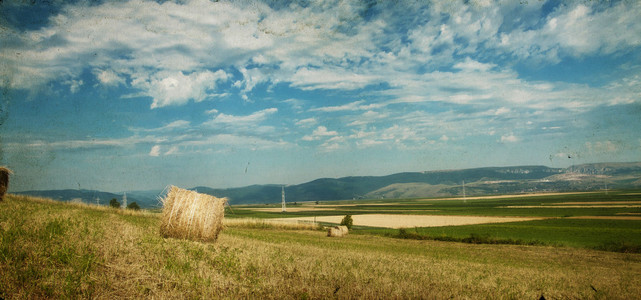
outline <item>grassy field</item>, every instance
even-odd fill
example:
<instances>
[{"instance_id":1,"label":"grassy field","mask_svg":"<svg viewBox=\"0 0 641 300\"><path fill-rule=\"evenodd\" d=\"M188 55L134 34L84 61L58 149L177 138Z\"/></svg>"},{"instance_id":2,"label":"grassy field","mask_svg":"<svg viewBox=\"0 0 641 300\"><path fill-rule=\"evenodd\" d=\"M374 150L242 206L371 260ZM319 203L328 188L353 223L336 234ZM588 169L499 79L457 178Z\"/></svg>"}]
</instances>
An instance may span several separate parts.
<instances>
[{"instance_id":1,"label":"grassy field","mask_svg":"<svg viewBox=\"0 0 641 300\"><path fill-rule=\"evenodd\" d=\"M343 238L327 238L325 232L311 227L276 227L259 223L229 223L216 243L206 243L162 238L159 233L160 221L158 214L143 212L127 212L101 207L61 203L40 199L10 196L0 206L0 297L9 299L24 298L289 298L503 298L536 299L543 295L548 299L629 299L641 295L641 254L612 252L568 247L472 244L424 240L401 239L369 234L351 234Z\"/></svg>"},{"instance_id":2,"label":"grassy field","mask_svg":"<svg viewBox=\"0 0 641 300\"><path fill-rule=\"evenodd\" d=\"M492 197L466 200L460 198L444 199L400 199L333 201L322 202L318 204L307 202L301 202L296 205L288 203L288 208L294 208L298 211L288 211L287 215L292 217L299 216L313 216L378 213L401 214L436 215L526 216L557 217L582 216L615 216L622 213L634 213L641 214L641 194L637 191L611 191L607 193L603 192L531 195L527 197L519 196ZM279 218L284 216L280 211L280 203L269 205L251 205L234 207L233 214L229 211L228 216L232 218L237 217ZM566 202L575 203L591 203L614 202L618 204L605 207L601 205L592 205L600 207L587 207L583 204L558 205ZM272 207L277 209L273 212L266 212L261 210ZM620 203L631 203L626 207L621 207ZM302 207L308 210L300 211Z\"/></svg>"},{"instance_id":3,"label":"grassy field","mask_svg":"<svg viewBox=\"0 0 641 300\"><path fill-rule=\"evenodd\" d=\"M641 221L633 220L568 219L567 219L549 219L543 220L508 223L437 227L409 228L405 231L408 235L404 238L424 239L457 240L474 237L485 239L489 242L496 241L504 241L505 243L534 244L556 246L565 246L624 252L641 252ZM387 236L400 237L398 230L376 228L378 229L362 229L363 233L373 233Z\"/></svg>"},{"instance_id":4,"label":"grassy field","mask_svg":"<svg viewBox=\"0 0 641 300\"><path fill-rule=\"evenodd\" d=\"M439 216L436 218L470 216L494 216L543 217L549 219L509 223L430 227L411 226L401 234L398 229L380 228L373 226L356 226L352 233L361 234L372 234L409 239L426 239L450 241L465 241L483 243L533 244L555 246L566 246L624 252L641 252L641 193L637 191L610 191L602 192L482 197L463 199L409 199L362 201L346 201L319 203L304 203L294 206L295 212L265 212L265 206L238 207L230 217L247 216L266 218L287 217L296 218L317 216L320 221L326 216L378 214ZM638 220L610 219L597 219L597 217L630 218ZM577 217L593 218L595 219L573 219Z\"/></svg>"}]
</instances>

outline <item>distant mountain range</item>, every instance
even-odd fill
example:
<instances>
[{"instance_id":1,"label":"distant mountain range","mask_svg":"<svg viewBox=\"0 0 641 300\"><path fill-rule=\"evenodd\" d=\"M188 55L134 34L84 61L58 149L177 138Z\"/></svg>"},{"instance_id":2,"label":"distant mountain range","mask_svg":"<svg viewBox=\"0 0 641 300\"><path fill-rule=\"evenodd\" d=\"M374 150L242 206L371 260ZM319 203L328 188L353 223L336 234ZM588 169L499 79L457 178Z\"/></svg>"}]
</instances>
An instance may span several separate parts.
<instances>
[{"instance_id":1,"label":"distant mountain range","mask_svg":"<svg viewBox=\"0 0 641 300\"><path fill-rule=\"evenodd\" d=\"M568 191L584 191L608 189L624 189L641 188L641 161L632 163L602 163L575 165L568 168L551 168L544 166L489 167L483 168L400 173L384 176L358 176L338 178L321 178L302 184L286 186L286 201L291 202L339 200L352 199L411 198L422 197L441 197L462 196L464 192L468 196L520 193ZM280 202L282 185L272 184L268 185L255 185L236 188L218 189L200 186L191 189L202 193L229 198L231 205L273 203ZM50 198L62 201L78 201L108 205L110 199L115 198L122 203L123 193L111 193L89 190L47 190L45 191L29 191L14 193ZM143 208L160 207L161 190L126 192L128 203L135 202Z\"/></svg>"}]
</instances>

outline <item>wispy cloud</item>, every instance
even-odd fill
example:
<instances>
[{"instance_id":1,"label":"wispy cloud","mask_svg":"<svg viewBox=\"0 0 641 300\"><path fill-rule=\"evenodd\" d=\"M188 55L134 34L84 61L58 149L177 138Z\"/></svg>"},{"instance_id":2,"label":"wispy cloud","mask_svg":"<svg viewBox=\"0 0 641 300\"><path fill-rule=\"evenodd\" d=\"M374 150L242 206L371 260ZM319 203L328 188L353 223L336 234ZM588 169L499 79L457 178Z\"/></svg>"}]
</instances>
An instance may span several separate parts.
<instances>
[{"instance_id":1,"label":"wispy cloud","mask_svg":"<svg viewBox=\"0 0 641 300\"><path fill-rule=\"evenodd\" d=\"M307 118L305 119L299 120L295 123L297 126L306 127L310 127L318 123L318 122L316 118Z\"/></svg>"},{"instance_id":2,"label":"wispy cloud","mask_svg":"<svg viewBox=\"0 0 641 300\"><path fill-rule=\"evenodd\" d=\"M641 5L623 1L606 8L596 8L580 3L576 5L562 5L555 11L548 16L543 25L537 28L520 28L511 32L501 34L499 46L507 49L515 56L525 59L533 58L555 62L559 62L560 57L567 56L579 57L592 54L605 53L611 53L639 46L641 42L638 37L641 32L641 25L636 20L641 11ZM607 27L609 30L600 30Z\"/></svg>"},{"instance_id":3,"label":"wispy cloud","mask_svg":"<svg viewBox=\"0 0 641 300\"><path fill-rule=\"evenodd\" d=\"M274 114L278 112L278 108L269 108L259 111L255 112L249 115L241 116L237 116L220 113L210 121L206 122L205 125L215 126L221 124L236 126L255 126L259 123L263 121L270 115Z\"/></svg>"},{"instance_id":4,"label":"wispy cloud","mask_svg":"<svg viewBox=\"0 0 641 300\"><path fill-rule=\"evenodd\" d=\"M641 5L623 1L610 6L577 4L560 5L543 20L511 19L513 15L530 15L542 5L472 5L452 4L456 10L434 3L411 9L412 13L429 15L427 23L408 28L405 14L395 14L404 8L384 7L390 10L367 19L360 17L367 8L365 3L354 2L302 7L293 2L290 9L275 9L261 2L251 4L201 1L193 0L178 4L170 2L108 2L78 9L72 5L64 6L58 15L52 16L48 26L14 39L20 41L4 47L0 54L11 76L0 84L18 88L29 88L66 76L72 90L77 90L81 73L88 65L99 83L107 86L126 85L153 99L151 108L174 106L227 94L235 88L245 101L258 85L284 83L303 90L355 90L382 83L392 86L398 100L421 97L448 86L478 90L510 89L513 84L529 84L508 73L512 80L505 80L504 70L496 72L496 63L483 62L471 56L476 54L487 59L509 56L525 60L534 59L556 64L562 56L580 56L629 50L640 45L641 25L636 20L641 11ZM431 96L427 99L457 103L471 101L460 95ZM404 43L384 37L384 29L390 26L408 39ZM451 67L458 72L424 72L438 67ZM456 60L457 55L467 57L462 61ZM518 97L524 102L533 98ZM232 75L229 70L235 70L239 75Z\"/></svg>"},{"instance_id":5,"label":"wispy cloud","mask_svg":"<svg viewBox=\"0 0 641 300\"><path fill-rule=\"evenodd\" d=\"M303 136L302 139L304 141L312 141L319 140L326 137L335 136L338 134L337 131L331 131L326 128L328 127L323 126L319 126L311 133L313 134Z\"/></svg>"},{"instance_id":6,"label":"wispy cloud","mask_svg":"<svg viewBox=\"0 0 641 300\"><path fill-rule=\"evenodd\" d=\"M136 132L164 132L178 130L183 130L189 127L191 123L190 121L182 120L177 120L169 123L163 126L155 128L130 128L131 131Z\"/></svg>"}]
</instances>

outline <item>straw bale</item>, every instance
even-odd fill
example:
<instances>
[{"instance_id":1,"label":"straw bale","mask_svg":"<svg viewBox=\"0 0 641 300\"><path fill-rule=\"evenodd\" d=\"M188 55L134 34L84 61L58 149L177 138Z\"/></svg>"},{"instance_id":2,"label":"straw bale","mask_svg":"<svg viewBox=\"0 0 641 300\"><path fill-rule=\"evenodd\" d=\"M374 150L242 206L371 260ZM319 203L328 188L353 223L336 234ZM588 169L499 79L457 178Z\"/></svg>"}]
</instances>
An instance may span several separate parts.
<instances>
[{"instance_id":1,"label":"straw bale","mask_svg":"<svg viewBox=\"0 0 641 300\"><path fill-rule=\"evenodd\" d=\"M163 208L160 232L165 237L170 237L204 241L215 241L221 229L224 216L224 205L228 199L220 198L183 189L173 186L172 185L167 195L163 200Z\"/></svg>"},{"instance_id":2,"label":"straw bale","mask_svg":"<svg viewBox=\"0 0 641 300\"><path fill-rule=\"evenodd\" d=\"M5 193L7 192L9 185L9 177L12 173L13 172L9 169L5 167L0 167L0 201L3 201Z\"/></svg>"},{"instance_id":3,"label":"straw bale","mask_svg":"<svg viewBox=\"0 0 641 300\"><path fill-rule=\"evenodd\" d=\"M344 236L348 234L348 230L347 226L332 226L334 227L329 227L327 236L330 237L340 237Z\"/></svg>"}]
</instances>

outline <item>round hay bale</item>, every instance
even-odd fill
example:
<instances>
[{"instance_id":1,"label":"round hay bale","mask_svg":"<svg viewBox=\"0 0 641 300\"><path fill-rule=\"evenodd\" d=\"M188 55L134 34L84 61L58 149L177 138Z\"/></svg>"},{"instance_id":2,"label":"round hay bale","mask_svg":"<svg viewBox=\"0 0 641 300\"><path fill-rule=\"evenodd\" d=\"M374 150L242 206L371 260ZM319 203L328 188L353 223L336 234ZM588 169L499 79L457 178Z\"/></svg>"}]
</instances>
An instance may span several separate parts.
<instances>
[{"instance_id":1,"label":"round hay bale","mask_svg":"<svg viewBox=\"0 0 641 300\"><path fill-rule=\"evenodd\" d=\"M10 176L13 172L9 169L5 167L0 167L0 201L3 201L6 192L7 192L9 185L9 178Z\"/></svg>"},{"instance_id":2,"label":"round hay bale","mask_svg":"<svg viewBox=\"0 0 641 300\"><path fill-rule=\"evenodd\" d=\"M348 234L348 230L347 226L334 226L328 228L328 232L327 236L330 237L340 237L344 236Z\"/></svg>"},{"instance_id":3,"label":"round hay bale","mask_svg":"<svg viewBox=\"0 0 641 300\"><path fill-rule=\"evenodd\" d=\"M162 201L163 205L160 232L165 237L170 237L203 241L215 241L221 229L224 216L224 205L227 200L226 198L219 198L209 195L187 190L172 186L167 195Z\"/></svg>"}]
</instances>

